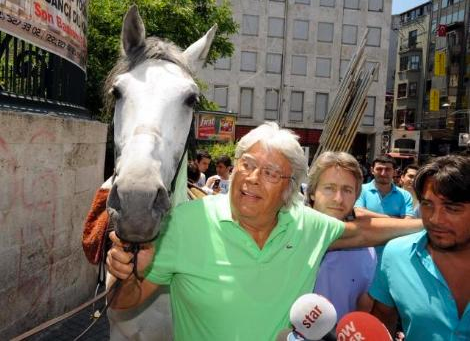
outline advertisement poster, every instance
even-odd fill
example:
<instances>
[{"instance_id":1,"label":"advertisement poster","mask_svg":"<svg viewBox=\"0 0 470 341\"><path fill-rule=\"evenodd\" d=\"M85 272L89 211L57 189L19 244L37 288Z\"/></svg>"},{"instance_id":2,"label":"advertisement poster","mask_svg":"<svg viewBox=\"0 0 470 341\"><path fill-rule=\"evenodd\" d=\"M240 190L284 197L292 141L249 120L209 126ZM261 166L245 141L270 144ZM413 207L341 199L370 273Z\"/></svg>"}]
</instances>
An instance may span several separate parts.
<instances>
[{"instance_id":1,"label":"advertisement poster","mask_svg":"<svg viewBox=\"0 0 470 341\"><path fill-rule=\"evenodd\" d=\"M445 76L446 74L446 53L443 51L437 51L435 52L434 69L434 75L437 76Z\"/></svg>"},{"instance_id":2,"label":"advertisement poster","mask_svg":"<svg viewBox=\"0 0 470 341\"><path fill-rule=\"evenodd\" d=\"M200 140L230 141L234 141L235 137L235 128L236 120L235 116L222 115L216 114L203 113L199 113L197 121L196 138Z\"/></svg>"},{"instance_id":3,"label":"advertisement poster","mask_svg":"<svg viewBox=\"0 0 470 341\"><path fill-rule=\"evenodd\" d=\"M439 105L440 105L439 101L440 93L438 89L431 89L430 94L430 111L439 111Z\"/></svg>"},{"instance_id":4,"label":"advertisement poster","mask_svg":"<svg viewBox=\"0 0 470 341\"><path fill-rule=\"evenodd\" d=\"M86 33L87 29L87 8L88 0L0 0L0 30L14 36L24 40L43 49L58 55L63 58L75 64L85 71L86 67L87 51Z\"/></svg>"}]
</instances>

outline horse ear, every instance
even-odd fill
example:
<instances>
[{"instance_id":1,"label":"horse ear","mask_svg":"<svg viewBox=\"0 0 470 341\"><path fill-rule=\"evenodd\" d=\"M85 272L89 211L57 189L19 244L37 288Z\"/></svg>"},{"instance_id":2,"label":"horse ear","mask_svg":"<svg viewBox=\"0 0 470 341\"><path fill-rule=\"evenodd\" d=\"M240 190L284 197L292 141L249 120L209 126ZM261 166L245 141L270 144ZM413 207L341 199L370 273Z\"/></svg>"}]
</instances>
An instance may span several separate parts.
<instances>
[{"instance_id":1,"label":"horse ear","mask_svg":"<svg viewBox=\"0 0 470 341\"><path fill-rule=\"evenodd\" d=\"M216 32L217 30L217 24L215 24L204 36L195 42L186 49L183 53L193 69L197 69L202 67L205 61Z\"/></svg>"},{"instance_id":2,"label":"horse ear","mask_svg":"<svg viewBox=\"0 0 470 341\"><path fill-rule=\"evenodd\" d=\"M136 5L132 5L129 9L125 16L123 25L122 30L121 37L123 53L128 56L132 55L136 51L141 48L145 45L145 28L142 20L139 13Z\"/></svg>"}]
</instances>

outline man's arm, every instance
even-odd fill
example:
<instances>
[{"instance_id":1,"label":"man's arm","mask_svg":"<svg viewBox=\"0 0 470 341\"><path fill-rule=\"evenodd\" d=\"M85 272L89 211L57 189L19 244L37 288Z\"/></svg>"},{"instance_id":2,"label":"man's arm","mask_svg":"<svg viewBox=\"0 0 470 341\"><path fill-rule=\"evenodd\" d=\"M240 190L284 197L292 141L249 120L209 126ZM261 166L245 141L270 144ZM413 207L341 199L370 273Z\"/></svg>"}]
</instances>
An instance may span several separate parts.
<instances>
[{"instance_id":1,"label":"man's arm","mask_svg":"<svg viewBox=\"0 0 470 341\"><path fill-rule=\"evenodd\" d=\"M398 319L398 313L395 307L390 307L374 299L371 314L378 318L385 325L389 331L391 335L395 335Z\"/></svg>"},{"instance_id":2,"label":"man's arm","mask_svg":"<svg viewBox=\"0 0 470 341\"><path fill-rule=\"evenodd\" d=\"M133 254L129 252L124 251L124 246L113 230L110 234L110 238L113 243L113 245L109 251L106 259L107 269L114 277L111 281L115 281L118 277L122 282L117 292L116 297L113 298L114 292L111 292L108 296L108 300L113 299L111 306L114 309L128 309L136 307L141 304L158 289L158 285L144 279L141 283L134 275L133 270L134 266L132 262ZM154 249L153 244L142 245L138 255L137 271L142 278L147 267L151 266L154 255ZM107 285L109 288L110 283Z\"/></svg>"},{"instance_id":3,"label":"man's arm","mask_svg":"<svg viewBox=\"0 0 470 341\"><path fill-rule=\"evenodd\" d=\"M420 219L377 218L363 217L359 217L353 221L345 223L345 229L343 234L340 238L330 245L329 249L335 249L359 247L364 247L382 245L391 239L405 235L421 231L423 227L422 220Z\"/></svg>"},{"instance_id":4,"label":"man's arm","mask_svg":"<svg viewBox=\"0 0 470 341\"><path fill-rule=\"evenodd\" d=\"M390 216L383 214L374 212L366 209L367 208L361 207L354 207L354 212L356 216L356 217L360 217L379 218L386 218Z\"/></svg>"}]
</instances>

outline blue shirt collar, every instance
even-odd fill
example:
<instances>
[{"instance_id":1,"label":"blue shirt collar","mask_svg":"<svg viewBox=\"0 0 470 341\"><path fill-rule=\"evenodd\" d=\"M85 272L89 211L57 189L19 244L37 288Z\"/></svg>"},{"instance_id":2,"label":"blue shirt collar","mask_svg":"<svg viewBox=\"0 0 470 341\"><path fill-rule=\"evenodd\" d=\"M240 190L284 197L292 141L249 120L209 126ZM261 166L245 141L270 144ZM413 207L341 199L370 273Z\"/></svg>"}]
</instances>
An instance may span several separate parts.
<instances>
[{"instance_id":1,"label":"blue shirt collar","mask_svg":"<svg viewBox=\"0 0 470 341\"><path fill-rule=\"evenodd\" d=\"M375 179L370 182L370 190L377 192L378 192L378 188L377 190ZM396 185L392 182L391 187L391 191L388 193L393 192L397 192L398 190Z\"/></svg>"}]
</instances>

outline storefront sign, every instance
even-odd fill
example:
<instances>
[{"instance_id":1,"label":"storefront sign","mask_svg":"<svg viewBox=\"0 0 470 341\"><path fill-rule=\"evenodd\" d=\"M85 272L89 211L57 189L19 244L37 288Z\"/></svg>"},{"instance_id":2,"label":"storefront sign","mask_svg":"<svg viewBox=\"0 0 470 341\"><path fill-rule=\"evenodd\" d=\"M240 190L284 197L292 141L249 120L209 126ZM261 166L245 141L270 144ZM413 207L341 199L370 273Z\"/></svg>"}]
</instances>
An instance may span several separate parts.
<instances>
[{"instance_id":1,"label":"storefront sign","mask_svg":"<svg viewBox=\"0 0 470 341\"><path fill-rule=\"evenodd\" d=\"M196 138L200 140L232 141L234 141L235 137L235 126L236 120L235 116L221 115L217 114L205 113L198 113L197 116Z\"/></svg>"}]
</instances>

